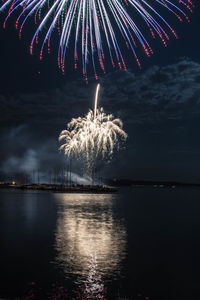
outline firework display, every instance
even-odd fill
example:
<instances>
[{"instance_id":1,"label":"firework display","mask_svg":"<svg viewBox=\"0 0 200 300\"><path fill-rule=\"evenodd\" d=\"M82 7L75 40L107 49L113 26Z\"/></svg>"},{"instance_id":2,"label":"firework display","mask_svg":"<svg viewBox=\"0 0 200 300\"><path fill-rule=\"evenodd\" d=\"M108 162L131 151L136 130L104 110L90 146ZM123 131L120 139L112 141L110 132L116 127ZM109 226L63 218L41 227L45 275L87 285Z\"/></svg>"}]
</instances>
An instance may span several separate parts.
<instances>
[{"instance_id":1,"label":"firework display","mask_svg":"<svg viewBox=\"0 0 200 300\"><path fill-rule=\"evenodd\" d=\"M74 156L80 158L85 161L88 168L91 168L98 157L104 158L107 156L111 157L115 148L119 149L120 145L126 140L127 134L122 130L123 125L121 119L114 119L112 114L107 115L102 108L98 109L97 105L99 86L98 84L95 98L94 111L90 110L86 116L77 118L73 118L67 125L67 130L64 130L60 133L59 140L65 142L61 145L60 150L63 150L66 156L70 157Z\"/></svg>"},{"instance_id":2,"label":"firework display","mask_svg":"<svg viewBox=\"0 0 200 300\"><path fill-rule=\"evenodd\" d=\"M170 34L178 37L175 31L163 16L163 12L167 11L175 16L181 21L185 19L189 21L186 11L192 12L192 4L191 0L117 0L18 0L5 0L0 7L0 12L8 7L8 13L4 23L4 28L9 17L16 12L17 14L15 27L19 29L19 35L21 36L22 30L28 19L32 16L37 27L30 44L30 52L33 53L33 45L39 43L39 34L41 31L41 39L40 58L42 60L45 44L49 52L51 42L52 32L57 29L59 36L58 63L59 67L64 71L66 58L72 59L71 55L74 55L74 67L78 68L78 62L80 59L82 66L82 72L87 81L87 70L89 61L93 66L95 77L98 78L97 71L100 67L105 73L105 62L109 57L113 67L117 65L121 68L126 69L126 63L122 49L124 44L132 52L138 65L140 66L140 62L136 53L136 48L139 43L148 57L153 53L148 38L141 29L144 23L149 30L153 38L158 37L166 47Z\"/></svg>"}]
</instances>

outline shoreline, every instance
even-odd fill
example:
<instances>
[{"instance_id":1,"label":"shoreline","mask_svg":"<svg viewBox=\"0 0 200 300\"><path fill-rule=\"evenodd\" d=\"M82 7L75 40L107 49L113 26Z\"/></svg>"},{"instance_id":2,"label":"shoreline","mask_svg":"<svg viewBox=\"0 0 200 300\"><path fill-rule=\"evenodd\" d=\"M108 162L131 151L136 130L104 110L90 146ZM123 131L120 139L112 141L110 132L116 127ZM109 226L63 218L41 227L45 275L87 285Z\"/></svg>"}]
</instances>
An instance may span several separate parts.
<instances>
[{"instance_id":1,"label":"shoreline","mask_svg":"<svg viewBox=\"0 0 200 300\"><path fill-rule=\"evenodd\" d=\"M21 185L17 184L3 183L5 184L0 184L0 188L5 189L3 188L10 189L30 190L41 191L48 191L57 192L76 193L96 193L100 194L107 193L115 193L118 191L117 188L109 187L110 186L91 185L83 186L79 185L75 186L69 186L57 184L27 184Z\"/></svg>"}]
</instances>

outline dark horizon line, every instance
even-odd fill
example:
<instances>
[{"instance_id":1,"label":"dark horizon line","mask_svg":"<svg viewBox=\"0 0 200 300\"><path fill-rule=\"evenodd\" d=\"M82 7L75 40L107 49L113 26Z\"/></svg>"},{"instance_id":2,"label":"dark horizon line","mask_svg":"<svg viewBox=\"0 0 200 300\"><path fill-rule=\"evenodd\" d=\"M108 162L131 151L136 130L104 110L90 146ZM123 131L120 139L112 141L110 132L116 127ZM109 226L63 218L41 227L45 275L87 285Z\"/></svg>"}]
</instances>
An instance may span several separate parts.
<instances>
[{"instance_id":1,"label":"dark horizon line","mask_svg":"<svg viewBox=\"0 0 200 300\"><path fill-rule=\"evenodd\" d=\"M199 183L195 182L185 182L179 181L161 180L142 180L124 179L106 179L106 182L109 184L116 186L123 186L142 185L155 185L174 186L199 186L200 188L200 181Z\"/></svg>"},{"instance_id":2,"label":"dark horizon line","mask_svg":"<svg viewBox=\"0 0 200 300\"><path fill-rule=\"evenodd\" d=\"M115 186L134 186L132 185L138 186L136 185L145 186L151 186L155 185L160 186L193 186L200 187L200 182L188 182L180 181L160 180L135 180L126 178L126 179L119 178L117 179L105 178L101 177L101 181L102 181L101 185L106 184L106 185ZM61 182L54 182L56 183L48 182L50 183L45 182L45 183L40 182L40 183L27 182L21 183L17 183L20 185L47 185L51 186L58 185L67 185L70 184L66 182L66 183L59 181ZM13 180L3 181L4 180L0 181L0 187L7 185L12 184ZM80 184L73 182L70 183L81 186L84 186L84 184ZM98 186L98 183L94 184ZM95 178L94 181L95 183Z\"/></svg>"}]
</instances>

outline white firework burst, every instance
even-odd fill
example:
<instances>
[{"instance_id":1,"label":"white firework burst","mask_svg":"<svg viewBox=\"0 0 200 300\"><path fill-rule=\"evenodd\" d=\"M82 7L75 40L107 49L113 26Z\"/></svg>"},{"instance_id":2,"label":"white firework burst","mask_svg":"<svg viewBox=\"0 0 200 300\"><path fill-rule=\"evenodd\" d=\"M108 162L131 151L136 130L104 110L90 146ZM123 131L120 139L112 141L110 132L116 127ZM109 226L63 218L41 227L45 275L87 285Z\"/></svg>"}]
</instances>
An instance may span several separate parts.
<instances>
[{"instance_id":1,"label":"white firework burst","mask_svg":"<svg viewBox=\"0 0 200 300\"><path fill-rule=\"evenodd\" d=\"M83 117L73 118L67 125L67 129L62 131L59 137L59 141L64 141L64 142L59 149L64 151L65 155L69 157L74 156L85 161L88 168L94 166L95 159L100 158L111 157L115 149L119 150L120 146L126 141L127 135L123 129L123 123L119 118L115 119L112 114L106 114L102 108L98 109L97 104L99 88L99 83L96 92L94 110L89 110L88 114Z\"/></svg>"}]
</instances>

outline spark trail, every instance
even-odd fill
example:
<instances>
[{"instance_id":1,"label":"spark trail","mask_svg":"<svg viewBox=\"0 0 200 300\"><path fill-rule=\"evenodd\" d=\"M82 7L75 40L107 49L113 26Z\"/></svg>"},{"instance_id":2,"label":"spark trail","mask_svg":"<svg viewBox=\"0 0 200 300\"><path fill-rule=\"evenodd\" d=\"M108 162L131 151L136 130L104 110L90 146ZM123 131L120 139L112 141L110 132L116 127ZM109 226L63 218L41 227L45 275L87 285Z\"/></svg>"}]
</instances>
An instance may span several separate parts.
<instances>
[{"instance_id":1,"label":"spark trail","mask_svg":"<svg viewBox=\"0 0 200 300\"><path fill-rule=\"evenodd\" d=\"M105 72L105 61L111 61L112 66L126 69L126 64L123 46L127 47L132 53L138 65L140 66L140 62L136 53L136 49L139 44L147 56L150 56L153 52L148 40L151 34L153 38L158 37L166 47L170 35L177 37L175 30L168 22L169 17L168 12L176 17L181 22L185 19L189 21L186 11L192 12L193 5L191 0L87 0L2 0L0 11L7 9L8 13L4 22L4 26L11 15L17 13L15 26L19 31L20 37L24 26L32 16L37 27L30 44L30 52L32 55L34 44L39 44L39 35L41 35L40 59L42 59L45 46L47 47L47 51L50 52L52 33L56 29L59 35L58 60L58 66L65 72L65 60L71 61L74 56L74 68L77 69L80 60L83 74L87 82L87 72L89 61L92 65L96 79L98 78L97 72L98 68ZM143 27L143 22L150 31L150 35L144 34Z\"/></svg>"},{"instance_id":2,"label":"spark trail","mask_svg":"<svg viewBox=\"0 0 200 300\"><path fill-rule=\"evenodd\" d=\"M98 83L94 104L94 110L89 110L88 114L83 117L73 118L67 125L67 130L63 130L60 134L59 141L64 141L64 142L59 149L64 151L65 155L68 157L74 157L79 159L83 161L87 170L87 173L91 175L95 165L96 160L99 158L104 159L111 158L114 151L114 149L120 149L120 145L121 145L125 142L127 138L127 134L123 130L123 122L119 119L114 119L114 116L112 114L106 115L102 107L99 109L97 105L98 101L98 93L100 87Z\"/></svg>"}]
</instances>

